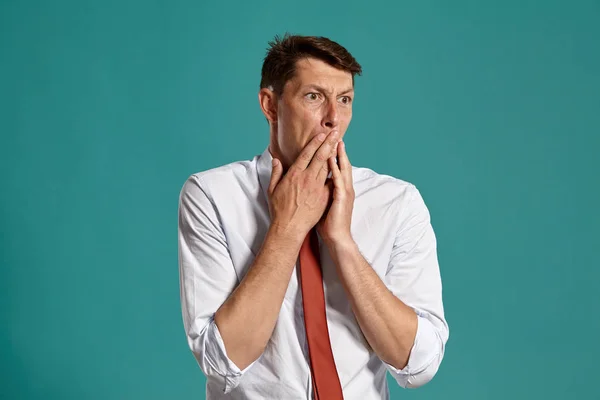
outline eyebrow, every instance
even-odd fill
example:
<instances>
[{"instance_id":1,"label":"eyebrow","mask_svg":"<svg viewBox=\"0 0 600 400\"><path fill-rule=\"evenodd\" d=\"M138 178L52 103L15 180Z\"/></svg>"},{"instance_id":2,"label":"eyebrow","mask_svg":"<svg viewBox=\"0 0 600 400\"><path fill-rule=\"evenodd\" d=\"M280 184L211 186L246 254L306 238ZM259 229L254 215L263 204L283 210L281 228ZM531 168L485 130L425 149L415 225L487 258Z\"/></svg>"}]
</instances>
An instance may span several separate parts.
<instances>
[{"instance_id":1,"label":"eyebrow","mask_svg":"<svg viewBox=\"0 0 600 400\"><path fill-rule=\"evenodd\" d=\"M311 89L309 88L315 89L318 91L325 92L325 93L329 92L329 91L322 87L318 85L313 84L310 84L305 86L304 85L303 89ZM338 94L341 95L347 94L354 91L353 87L346 89Z\"/></svg>"}]
</instances>

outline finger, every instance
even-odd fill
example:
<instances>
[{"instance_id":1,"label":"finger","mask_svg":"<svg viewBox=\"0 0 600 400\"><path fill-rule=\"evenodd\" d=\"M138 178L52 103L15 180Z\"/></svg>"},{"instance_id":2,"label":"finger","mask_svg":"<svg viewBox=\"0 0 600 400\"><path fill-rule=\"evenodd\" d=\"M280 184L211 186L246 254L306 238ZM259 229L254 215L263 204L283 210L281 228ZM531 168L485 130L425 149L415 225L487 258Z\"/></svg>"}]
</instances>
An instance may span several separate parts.
<instances>
[{"instance_id":1,"label":"finger","mask_svg":"<svg viewBox=\"0 0 600 400\"><path fill-rule=\"evenodd\" d=\"M330 157L328 161L329 161L329 166L331 170L332 174L332 179L334 187L338 189L344 189L345 185L345 182L341 172L335 160L335 157Z\"/></svg>"},{"instance_id":2,"label":"finger","mask_svg":"<svg viewBox=\"0 0 600 400\"><path fill-rule=\"evenodd\" d=\"M351 168L351 166L346 150L344 141L340 141L338 145L338 155L340 170L342 172Z\"/></svg>"},{"instance_id":3,"label":"finger","mask_svg":"<svg viewBox=\"0 0 600 400\"><path fill-rule=\"evenodd\" d=\"M319 171L317 175L316 180L320 182L325 182L326 179L329 178L330 169L329 162L325 162L322 167Z\"/></svg>"},{"instance_id":4,"label":"finger","mask_svg":"<svg viewBox=\"0 0 600 400\"><path fill-rule=\"evenodd\" d=\"M318 172L316 179L319 182L325 182L327 178L329 175L329 168L328 163L324 163L322 167Z\"/></svg>"},{"instance_id":5,"label":"finger","mask_svg":"<svg viewBox=\"0 0 600 400\"><path fill-rule=\"evenodd\" d=\"M333 197L334 185L332 180L328 179L325 184L325 188L326 187L329 194L328 202L327 203L326 207L322 216L323 220L327 215L332 205Z\"/></svg>"},{"instance_id":6,"label":"finger","mask_svg":"<svg viewBox=\"0 0 600 400\"><path fill-rule=\"evenodd\" d=\"M319 175L319 171L323 168L326 168L328 160L336 146L338 141L339 131L333 131L329 133L326 139L318 149L312 159L307 169L312 173L315 177Z\"/></svg>"},{"instance_id":7,"label":"finger","mask_svg":"<svg viewBox=\"0 0 600 400\"><path fill-rule=\"evenodd\" d=\"M338 157L339 169L347 185L352 185L352 167L347 154L344 141L340 141L338 148Z\"/></svg>"},{"instance_id":8,"label":"finger","mask_svg":"<svg viewBox=\"0 0 600 400\"><path fill-rule=\"evenodd\" d=\"M310 142L306 145L297 158L291 167L302 171L306 169L310 163L313 157L322 144L326 137L327 136L323 133L312 138Z\"/></svg>"},{"instance_id":9,"label":"finger","mask_svg":"<svg viewBox=\"0 0 600 400\"><path fill-rule=\"evenodd\" d=\"M276 187L280 180L283 173L283 168L280 161L277 159L273 159L273 167L268 190L270 195L272 195Z\"/></svg>"}]
</instances>

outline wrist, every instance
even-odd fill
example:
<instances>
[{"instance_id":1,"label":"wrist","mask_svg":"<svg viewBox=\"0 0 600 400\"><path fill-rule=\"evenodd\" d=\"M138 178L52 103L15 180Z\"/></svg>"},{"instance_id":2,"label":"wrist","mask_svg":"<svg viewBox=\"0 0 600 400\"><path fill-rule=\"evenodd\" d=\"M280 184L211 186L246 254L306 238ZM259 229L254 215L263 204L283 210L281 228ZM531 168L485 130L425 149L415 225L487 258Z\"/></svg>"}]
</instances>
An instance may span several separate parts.
<instances>
[{"instance_id":1,"label":"wrist","mask_svg":"<svg viewBox=\"0 0 600 400\"><path fill-rule=\"evenodd\" d=\"M347 254L358 251L358 247L351 235L347 235L339 238L324 238L324 241L330 252L333 257L336 258L343 254Z\"/></svg>"},{"instance_id":2,"label":"wrist","mask_svg":"<svg viewBox=\"0 0 600 400\"><path fill-rule=\"evenodd\" d=\"M290 224L284 224L277 221L272 221L268 231L267 236L273 237L277 239L288 243L300 247L306 236L309 232L304 232L299 229L296 225Z\"/></svg>"}]
</instances>

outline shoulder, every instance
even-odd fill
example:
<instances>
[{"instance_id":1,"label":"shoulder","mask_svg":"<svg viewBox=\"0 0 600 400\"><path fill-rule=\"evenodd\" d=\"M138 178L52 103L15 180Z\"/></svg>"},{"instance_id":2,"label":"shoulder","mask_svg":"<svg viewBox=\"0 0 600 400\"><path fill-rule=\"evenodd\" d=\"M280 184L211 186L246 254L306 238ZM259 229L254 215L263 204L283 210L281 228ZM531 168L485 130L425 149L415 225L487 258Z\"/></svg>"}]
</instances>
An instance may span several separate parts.
<instances>
[{"instance_id":1,"label":"shoulder","mask_svg":"<svg viewBox=\"0 0 600 400\"><path fill-rule=\"evenodd\" d=\"M379 173L369 168L359 167L353 167L353 180L356 199L367 209L379 209L382 214L400 221L417 216L421 219L427 220L430 216L421 192L415 184L406 180L390 175Z\"/></svg>"},{"instance_id":2,"label":"shoulder","mask_svg":"<svg viewBox=\"0 0 600 400\"><path fill-rule=\"evenodd\" d=\"M251 185L256 178L256 167L257 155L253 159L236 161L227 164L196 172L189 175L185 181L181 190L181 195L192 194L202 194L210 198L214 196L223 193L231 192L231 190L244 185Z\"/></svg>"},{"instance_id":3,"label":"shoulder","mask_svg":"<svg viewBox=\"0 0 600 400\"><path fill-rule=\"evenodd\" d=\"M377 191L378 196L379 195L391 196L401 198L414 195L414 193L419 191L413 183L397 177L390 175L379 173L369 168L353 166L353 180L356 194L371 191Z\"/></svg>"}]
</instances>

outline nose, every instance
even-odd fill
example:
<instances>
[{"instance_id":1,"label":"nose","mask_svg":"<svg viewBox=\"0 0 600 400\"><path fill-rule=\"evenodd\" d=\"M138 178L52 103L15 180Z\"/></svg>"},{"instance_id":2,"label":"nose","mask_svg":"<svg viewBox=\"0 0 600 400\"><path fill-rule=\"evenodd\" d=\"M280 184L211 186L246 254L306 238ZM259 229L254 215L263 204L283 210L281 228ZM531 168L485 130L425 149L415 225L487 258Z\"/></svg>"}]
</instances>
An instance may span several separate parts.
<instances>
[{"instance_id":1,"label":"nose","mask_svg":"<svg viewBox=\"0 0 600 400\"><path fill-rule=\"evenodd\" d=\"M330 129L337 127L339 120L338 110L337 108L337 104L334 100L333 102L327 102L325 112L323 118L323 126Z\"/></svg>"}]
</instances>

